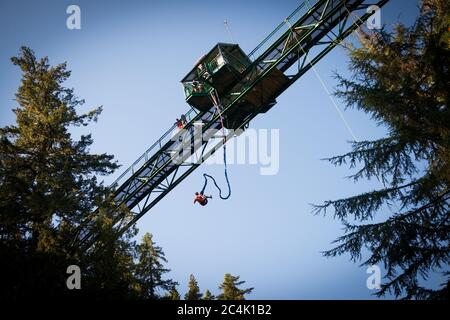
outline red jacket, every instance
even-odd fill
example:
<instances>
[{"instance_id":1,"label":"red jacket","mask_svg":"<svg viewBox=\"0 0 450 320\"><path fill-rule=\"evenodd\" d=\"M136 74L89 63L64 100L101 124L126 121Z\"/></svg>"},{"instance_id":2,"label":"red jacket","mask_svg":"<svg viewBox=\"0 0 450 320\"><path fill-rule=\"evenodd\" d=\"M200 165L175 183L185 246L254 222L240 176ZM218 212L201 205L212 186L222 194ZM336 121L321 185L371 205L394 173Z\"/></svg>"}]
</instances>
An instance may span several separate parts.
<instances>
[{"instance_id":1,"label":"red jacket","mask_svg":"<svg viewBox=\"0 0 450 320\"><path fill-rule=\"evenodd\" d=\"M200 205L205 206L208 202L207 198L203 195L199 194L197 196L196 194L194 201L194 205L197 202L199 202Z\"/></svg>"}]
</instances>

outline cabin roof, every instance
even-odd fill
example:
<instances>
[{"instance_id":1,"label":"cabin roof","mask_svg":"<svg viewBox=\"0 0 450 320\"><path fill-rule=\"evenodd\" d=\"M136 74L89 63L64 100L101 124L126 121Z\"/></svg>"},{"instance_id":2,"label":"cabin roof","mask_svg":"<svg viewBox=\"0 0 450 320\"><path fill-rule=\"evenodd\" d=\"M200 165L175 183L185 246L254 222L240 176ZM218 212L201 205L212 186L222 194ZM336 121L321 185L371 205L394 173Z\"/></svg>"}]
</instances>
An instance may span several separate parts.
<instances>
[{"instance_id":1,"label":"cabin roof","mask_svg":"<svg viewBox=\"0 0 450 320\"><path fill-rule=\"evenodd\" d=\"M211 55L215 50L220 48L221 47L240 47L236 44L224 43L217 43L209 52L204 55L199 59L197 61L194 66L191 70L181 81L182 82L190 81L188 78L194 73L200 63L204 61L207 57L211 56Z\"/></svg>"}]
</instances>

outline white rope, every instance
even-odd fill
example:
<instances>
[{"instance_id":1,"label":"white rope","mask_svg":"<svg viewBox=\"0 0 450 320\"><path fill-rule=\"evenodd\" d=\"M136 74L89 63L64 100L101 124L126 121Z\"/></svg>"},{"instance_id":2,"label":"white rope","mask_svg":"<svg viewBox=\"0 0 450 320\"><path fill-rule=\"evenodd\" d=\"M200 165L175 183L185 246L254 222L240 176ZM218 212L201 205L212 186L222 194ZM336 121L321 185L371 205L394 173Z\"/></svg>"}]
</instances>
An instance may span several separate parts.
<instances>
[{"instance_id":1,"label":"white rope","mask_svg":"<svg viewBox=\"0 0 450 320\"><path fill-rule=\"evenodd\" d=\"M349 133L356 142L358 142L358 140L356 136L344 116L342 112L339 108L335 100L333 95L330 92L328 88L309 58L309 57L301 45L299 41L296 36L298 35L292 30L292 26L288 20L285 20L294 36L298 44L304 55L311 67L322 86L325 91L329 97L331 101L342 121L347 129Z\"/></svg>"}]
</instances>

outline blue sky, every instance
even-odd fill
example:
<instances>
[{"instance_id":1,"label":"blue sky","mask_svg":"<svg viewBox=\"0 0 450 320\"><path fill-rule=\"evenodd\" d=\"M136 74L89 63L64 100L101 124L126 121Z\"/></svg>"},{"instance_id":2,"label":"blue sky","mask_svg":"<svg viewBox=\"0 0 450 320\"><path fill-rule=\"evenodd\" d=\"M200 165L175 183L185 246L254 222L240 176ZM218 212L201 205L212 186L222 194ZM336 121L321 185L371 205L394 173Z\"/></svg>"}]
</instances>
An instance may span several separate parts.
<instances>
[{"instance_id":1,"label":"blue sky","mask_svg":"<svg viewBox=\"0 0 450 320\"><path fill-rule=\"evenodd\" d=\"M255 299L369 299L373 292L366 288L367 270L349 261L347 256L331 259L324 258L320 253L331 247L331 242L342 233L341 224L330 216L313 216L310 204L348 196L379 187L378 183L363 181L356 184L344 178L352 173L346 168L336 168L319 159L349 151L351 137L315 74L310 71L285 92L271 111L256 118L250 125L254 128L280 129L280 170L276 176L261 176L257 165L229 165L229 173L234 195L227 201L218 200L217 194L206 208L192 205L193 193L202 187L202 172L213 174L223 186L223 167L218 165L200 167L139 221L140 237L145 232L152 232L158 244L163 247L172 270L170 276L180 283L179 291L184 294L190 273L195 275L202 290L208 289L215 294L225 272L238 275L256 290L248 297ZM90 151L113 154L123 167L104 181L110 183L172 125L176 117L187 109L179 80L192 68L195 61L218 42L231 42L222 22L228 19L234 40L248 53L298 5L299 1L141 1L10 1L0 0L1 49L0 54L0 126L13 123L14 94L20 82L20 71L8 61L24 45L30 46L38 56L48 55L52 64L67 61L72 75L65 85L75 88L76 94L86 100L86 105L78 110L82 112L103 104L104 111L98 122L85 129L74 130L74 135L91 131L95 142ZM410 23L418 12L416 1L393 0L382 9L382 22L389 25L398 21ZM336 48L315 67L329 89L334 88L333 70L345 74L347 58L342 48ZM383 136L384 131L360 111L346 110L345 117L359 139L373 139ZM66 25L66 7L74 3L81 7L82 30L67 30ZM339 109L345 107L338 101Z\"/></svg>"}]
</instances>

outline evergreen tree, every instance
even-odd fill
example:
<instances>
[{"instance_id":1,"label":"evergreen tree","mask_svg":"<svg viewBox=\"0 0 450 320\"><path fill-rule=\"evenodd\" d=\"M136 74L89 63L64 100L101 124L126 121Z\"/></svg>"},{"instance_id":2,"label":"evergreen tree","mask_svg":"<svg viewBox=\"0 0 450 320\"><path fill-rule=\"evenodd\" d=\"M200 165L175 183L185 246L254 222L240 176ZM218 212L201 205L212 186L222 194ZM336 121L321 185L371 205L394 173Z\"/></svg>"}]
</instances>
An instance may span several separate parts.
<instances>
[{"instance_id":1,"label":"evergreen tree","mask_svg":"<svg viewBox=\"0 0 450 320\"><path fill-rule=\"evenodd\" d=\"M223 283L219 287L223 292L216 298L219 300L245 300L245 294L248 294L252 292L254 288L240 289L237 287L245 283L245 281L239 281L240 276L233 276L229 273L225 274Z\"/></svg>"},{"instance_id":2,"label":"evergreen tree","mask_svg":"<svg viewBox=\"0 0 450 320\"><path fill-rule=\"evenodd\" d=\"M180 295L176 288L176 286L173 286L173 287L169 292L168 291L164 297L165 300L180 300Z\"/></svg>"},{"instance_id":3,"label":"evergreen tree","mask_svg":"<svg viewBox=\"0 0 450 320\"><path fill-rule=\"evenodd\" d=\"M161 297L160 290L167 291L173 290L177 283L170 279L164 280L163 276L171 270L164 267L163 263L167 263L167 261L161 247L158 246L154 243L152 234L146 233L143 238L141 243L137 248L137 253L138 261L135 274L138 285L138 293L141 298L150 299L158 299Z\"/></svg>"},{"instance_id":4,"label":"evergreen tree","mask_svg":"<svg viewBox=\"0 0 450 320\"><path fill-rule=\"evenodd\" d=\"M386 269L386 279L376 295L382 296L389 292L398 297L421 299L447 298L449 279L449 274L442 271L448 270L450 223L449 205L450 201L450 111L448 106L450 82L449 68L450 64L449 40L450 0L424 0L422 4L421 13L414 25L409 27L400 24L391 32L384 30L373 34L363 33L361 37L361 47L350 49L350 69L354 75L349 79L337 75L340 85L336 94L350 107L354 107L367 113L379 124L387 128L387 137L373 141L354 142L352 152L328 159L334 165L348 165L353 168L360 164L361 168L350 177L355 180L376 178L384 185L380 189L343 199L328 202L316 207L318 213L330 207L334 209L335 216L344 222L345 234L336 240L337 246L324 254L329 257L349 253L353 260L361 260L364 252L370 253L362 265L384 265ZM443 285L439 290L428 289L420 280L435 272L443 272ZM363 223L374 219L379 212L389 212L388 220L376 223Z\"/></svg>"},{"instance_id":5,"label":"evergreen tree","mask_svg":"<svg viewBox=\"0 0 450 320\"><path fill-rule=\"evenodd\" d=\"M191 273L190 278L188 285L189 290L188 291L185 295L185 300L200 300L200 299L202 295L200 292L200 290L197 282L194 276Z\"/></svg>"},{"instance_id":6,"label":"evergreen tree","mask_svg":"<svg viewBox=\"0 0 450 320\"><path fill-rule=\"evenodd\" d=\"M81 256L81 266L86 270L83 275L84 286L82 291L88 291L87 295L95 295L91 298L98 299L109 299L139 298L139 293L137 281L134 273L136 268L134 259L137 249L137 243L131 239L137 234L137 230L134 226L127 231L124 235L119 237L116 229L113 228L113 222L115 215L112 207L106 211L102 209L95 212L94 227L89 229L96 237L95 243L86 251ZM127 216L124 221L128 221L131 217Z\"/></svg>"},{"instance_id":7,"label":"evergreen tree","mask_svg":"<svg viewBox=\"0 0 450 320\"><path fill-rule=\"evenodd\" d=\"M83 105L84 101L76 97L73 90L62 86L70 75L65 63L50 67L48 57L38 60L32 50L23 46L19 55L10 60L21 69L23 75L16 97L17 107L13 110L16 116L16 124L0 128L0 253L2 262L1 271L2 295L8 298L19 298L23 296L34 296L38 291L41 298L47 295L61 296L70 292L66 287L66 268L71 264L78 264L86 277L83 281L84 288L101 288L102 284L96 280L98 274L92 274L92 270L100 270L95 264L104 263L112 268L110 279L118 278L122 283L130 272L122 273L129 266L119 262L120 258L130 261L130 255L119 246L104 251L112 253L108 256L93 260L84 252L71 245L75 235L97 208L101 211L97 216L111 212L112 207L107 195L107 190L97 179L97 175L111 174L117 167L111 155L90 153L89 148L93 141L91 135L83 135L77 140L71 136L70 128L87 125L99 116L102 108L96 108L84 114L78 114L76 108ZM90 225L96 225L100 232L114 232L111 225L101 225L102 219L98 219ZM117 290L121 297L127 290ZM112 281L108 281L112 287L117 287Z\"/></svg>"},{"instance_id":8,"label":"evergreen tree","mask_svg":"<svg viewBox=\"0 0 450 320\"><path fill-rule=\"evenodd\" d=\"M202 298L202 300L215 300L215 296L211 294L211 292L207 289L204 294Z\"/></svg>"}]
</instances>

